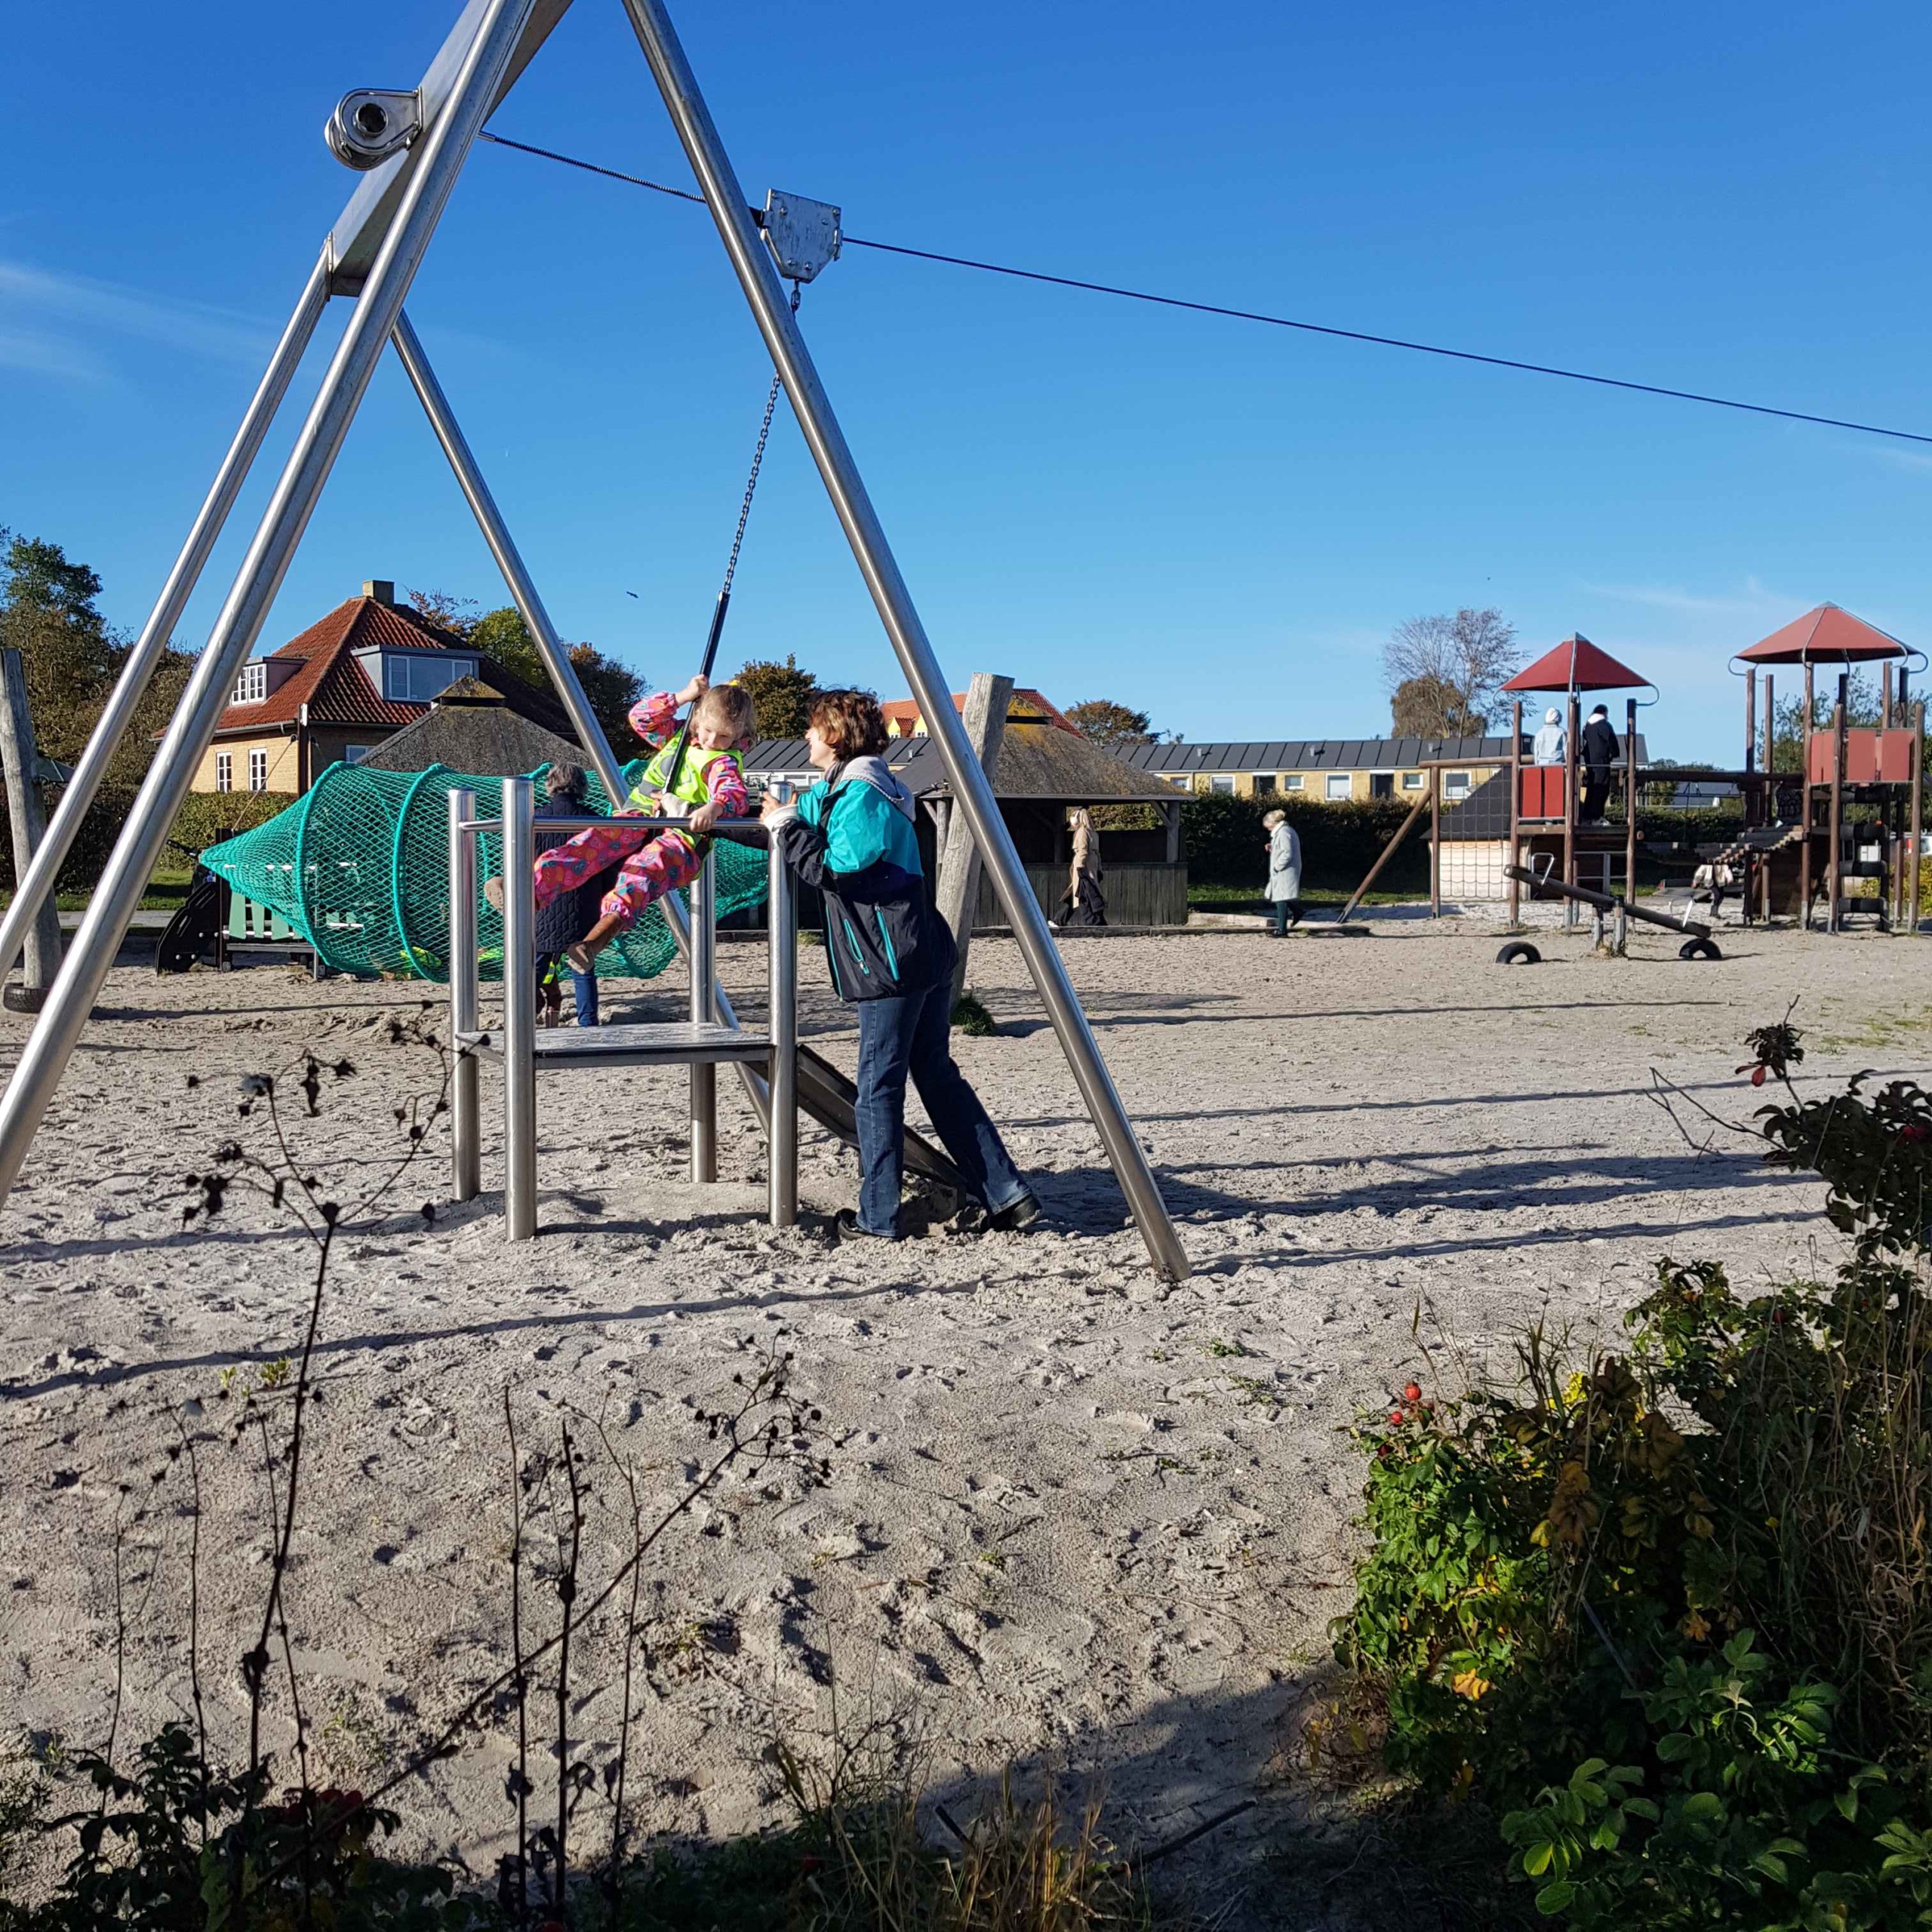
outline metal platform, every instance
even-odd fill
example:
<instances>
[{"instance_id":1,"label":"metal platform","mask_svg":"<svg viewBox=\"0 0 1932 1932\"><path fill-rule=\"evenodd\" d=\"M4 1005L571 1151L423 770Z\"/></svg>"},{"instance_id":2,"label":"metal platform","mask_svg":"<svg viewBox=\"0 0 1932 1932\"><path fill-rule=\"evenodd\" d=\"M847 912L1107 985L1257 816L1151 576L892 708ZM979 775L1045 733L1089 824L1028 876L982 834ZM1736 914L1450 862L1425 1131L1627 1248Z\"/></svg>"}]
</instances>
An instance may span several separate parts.
<instances>
[{"instance_id":1,"label":"metal platform","mask_svg":"<svg viewBox=\"0 0 1932 1932\"><path fill-rule=\"evenodd\" d=\"M531 1049L538 1072L586 1066L662 1066L766 1061L773 1049L771 1036L717 1023L685 1022L536 1029ZM502 1031L487 1029L460 1035L461 1044L500 1057L506 1049Z\"/></svg>"}]
</instances>

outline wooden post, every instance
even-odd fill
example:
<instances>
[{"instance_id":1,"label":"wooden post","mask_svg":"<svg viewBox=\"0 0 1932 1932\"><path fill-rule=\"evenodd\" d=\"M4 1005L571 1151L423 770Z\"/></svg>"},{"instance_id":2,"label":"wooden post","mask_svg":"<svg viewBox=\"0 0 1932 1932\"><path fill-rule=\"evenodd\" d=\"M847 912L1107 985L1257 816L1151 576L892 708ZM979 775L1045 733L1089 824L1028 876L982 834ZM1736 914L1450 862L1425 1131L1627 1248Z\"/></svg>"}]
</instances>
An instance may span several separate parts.
<instances>
[{"instance_id":1,"label":"wooden post","mask_svg":"<svg viewBox=\"0 0 1932 1932\"><path fill-rule=\"evenodd\" d=\"M1383 849L1335 922L1339 925L1346 923L1377 876L1414 826L1429 803L1427 795L1418 798L1400 827Z\"/></svg>"},{"instance_id":2,"label":"wooden post","mask_svg":"<svg viewBox=\"0 0 1932 1932\"><path fill-rule=\"evenodd\" d=\"M1522 722L1522 704L1520 698L1513 702L1510 745L1509 864L1512 871L1521 865L1520 838L1520 811ZM1508 880L1508 918L1512 927L1520 923L1520 881L1512 875Z\"/></svg>"},{"instance_id":3,"label":"wooden post","mask_svg":"<svg viewBox=\"0 0 1932 1932\"><path fill-rule=\"evenodd\" d=\"M0 653L0 766L3 766L17 884L25 875L45 831L45 823L37 773L38 764L22 654L17 648ZM60 964L60 937L55 894L49 892L26 937L21 989L12 989L8 1004L15 1011L38 1011Z\"/></svg>"},{"instance_id":4,"label":"wooden post","mask_svg":"<svg viewBox=\"0 0 1932 1932\"><path fill-rule=\"evenodd\" d=\"M1755 667L1748 668L1746 693L1746 742L1745 770L1749 773L1754 767L1757 737L1756 725L1757 675Z\"/></svg>"},{"instance_id":5,"label":"wooden post","mask_svg":"<svg viewBox=\"0 0 1932 1932\"><path fill-rule=\"evenodd\" d=\"M1576 841L1580 801L1577 794L1577 735L1580 723L1580 701L1574 692L1566 699L1565 752L1564 770L1564 813L1563 857L1564 883L1574 888L1577 884ZM1565 926L1573 926L1578 922L1578 901L1565 899Z\"/></svg>"},{"instance_id":6,"label":"wooden post","mask_svg":"<svg viewBox=\"0 0 1932 1932\"><path fill-rule=\"evenodd\" d=\"M1922 841L1923 822L1924 705L1921 700L1913 706L1911 717L1912 734L1910 820L1909 823L1910 856L1909 886L1907 897L1909 930L1915 935L1919 932L1921 906L1920 855Z\"/></svg>"},{"instance_id":7,"label":"wooden post","mask_svg":"<svg viewBox=\"0 0 1932 1932\"><path fill-rule=\"evenodd\" d=\"M1179 800L1164 804L1162 808L1165 822L1165 843L1166 863L1170 866L1179 865L1181 856L1181 808Z\"/></svg>"},{"instance_id":8,"label":"wooden post","mask_svg":"<svg viewBox=\"0 0 1932 1932\"><path fill-rule=\"evenodd\" d=\"M1637 772L1637 704L1635 700L1626 700L1626 728L1624 742L1626 817L1625 897L1627 903L1634 904L1636 896L1635 866L1638 839L1638 789Z\"/></svg>"},{"instance_id":9,"label":"wooden post","mask_svg":"<svg viewBox=\"0 0 1932 1932\"><path fill-rule=\"evenodd\" d=\"M1887 661L1881 666L1881 703L1880 726L1881 730L1890 728L1893 723L1893 666Z\"/></svg>"},{"instance_id":10,"label":"wooden post","mask_svg":"<svg viewBox=\"0 0 1932 1932\"><path fill-rule=\"evenodd\" d=\"M1767 824L1777 822L1777 789L1774 761L1775 728L1774 678L1767 671L1765 682L1763 768L1765 787L1764 822ZM1771 918L1771 854L1767 851L1758 860L1761 921L1768 926Z\"/></svg>"},{"instance_id":11,"label":"wooden post","mask_svg":"<svg viewBox=\"0 0 1932 1932\"><path fill-rule=\"evenodd\" d=\"M956 810L951 813L946 842L940 857L936 909L952 931L958 952L953 982L953 1003L956 1004L964 989L971 924L977 899L981 858L965 814ZM965 734L990 783L994 779L1014 684L1012 678L976 672L969 686L964 716Z\"/></svg>"},{"instance_id":12,"label":"wooden post","mask_svg":"<svg viewBox=\"0 0 1932 1932\"><path fill-rule=\"evenodd\" d=\"M1801 928L1810 928L1812 896L1812 826L1814 799L1809 747L1813 731L1815 706L1813 666L1808 660L1805 662L1802 724L1799 736L1800 766L1801 776L1800 821L1802 832L1800 858Z\"/></svg>"},{"instance_id":13,"label":"wooden post","mask_svg":"<svg viewBox=\"0 0 1932 1932\"><path fill-rule=\"evenodd\" d=\"M1429 797L1431 823L1430 894L1432 918L1441 916L1441 768L1432 765L1429 770Z\"/></svg>"},{"instance_id":14,"label":"wooden post","mask_svg":"<svg viewBox=\"0 0 1932 1932\"><path fill-rule=\"evenodd\" d=\"M1835 934L1841 929L1840 907L1842 886L1843 786L1846 760L1845 716L1848 674L1840 675L1839 697L1832 713L1832 761L1829 792L1827 879L1829 894L1826 931Z\"/></svg>"}]
</instances>

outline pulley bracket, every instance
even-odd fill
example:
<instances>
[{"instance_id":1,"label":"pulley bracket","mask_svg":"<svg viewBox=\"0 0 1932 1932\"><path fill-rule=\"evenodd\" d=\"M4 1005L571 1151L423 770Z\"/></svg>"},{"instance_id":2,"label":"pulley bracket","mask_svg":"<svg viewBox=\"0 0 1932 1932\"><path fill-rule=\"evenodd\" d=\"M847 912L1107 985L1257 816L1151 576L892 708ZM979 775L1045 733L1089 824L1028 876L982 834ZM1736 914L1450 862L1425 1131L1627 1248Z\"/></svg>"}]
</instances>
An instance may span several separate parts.
<instances>
[{"instance_id":1,"label":"pulley bracket","mask_svg":"<svg viewBox=\"0 0 1932 1932\"><path fill-rule=\"evenodd\" d=\"M773 189L768 192L761 226L782 277L797 283L809 283L840 254L842 241L840 207Z\"/></svg>"}]
</instances>

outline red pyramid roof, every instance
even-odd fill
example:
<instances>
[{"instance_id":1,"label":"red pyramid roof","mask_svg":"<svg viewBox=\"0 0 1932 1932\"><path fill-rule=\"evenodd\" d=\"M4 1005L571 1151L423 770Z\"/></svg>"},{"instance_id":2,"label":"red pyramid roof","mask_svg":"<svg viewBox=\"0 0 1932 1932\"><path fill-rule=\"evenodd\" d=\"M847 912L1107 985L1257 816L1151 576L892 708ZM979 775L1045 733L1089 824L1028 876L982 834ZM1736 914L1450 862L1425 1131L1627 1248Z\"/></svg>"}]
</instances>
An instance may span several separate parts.
<instances>
[{"instance_id":1,"label":"red pyramid roof","mask_svg":"<svg viewBox=\"0 0 1932 1932\"><path fill-rule=\"evenodd\" d=\"M1574 634L1500 687L1505 692L1535 692L1641 688L1651 682L1578 634Z\"/></svg>"},{"instance_id":2,"label":"red pyramid roof","mask_svg":"<svg viewBox=\"0 0 1932 1932\"><path fill-rule=\"evenodd\" d=\"M1738 654L1741 660L1749 663L1852 662L1893 658L1909 655L1908 648L1895 638L1860 620L1835 605L1826 601Z\"/></svg>"}]
</instances>

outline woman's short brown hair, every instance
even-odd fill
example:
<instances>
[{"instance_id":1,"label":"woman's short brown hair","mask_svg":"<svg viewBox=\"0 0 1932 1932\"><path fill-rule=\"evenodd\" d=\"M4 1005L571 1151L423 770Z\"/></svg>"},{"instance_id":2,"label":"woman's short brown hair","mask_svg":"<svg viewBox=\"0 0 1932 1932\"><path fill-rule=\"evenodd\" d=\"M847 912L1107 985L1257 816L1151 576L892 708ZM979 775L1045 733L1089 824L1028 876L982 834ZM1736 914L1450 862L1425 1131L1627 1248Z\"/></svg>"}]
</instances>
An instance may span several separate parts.
<instances>
[{"instance_id":1,"label":"woman's short brown hair","mask_svg":"<svg viewBox=\"0 0 1932 1932\"><path fill-rule=\"evenodd\" d=\"M808 715L809 724L817 731L841 760L884 752L888 740L883 712L875 694L862 690L835 690L820 692L813 700Z\"/></svg>"}]
</instances>

